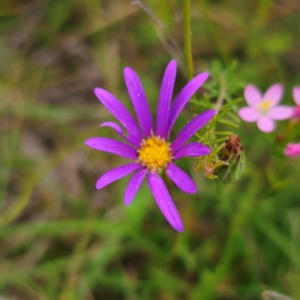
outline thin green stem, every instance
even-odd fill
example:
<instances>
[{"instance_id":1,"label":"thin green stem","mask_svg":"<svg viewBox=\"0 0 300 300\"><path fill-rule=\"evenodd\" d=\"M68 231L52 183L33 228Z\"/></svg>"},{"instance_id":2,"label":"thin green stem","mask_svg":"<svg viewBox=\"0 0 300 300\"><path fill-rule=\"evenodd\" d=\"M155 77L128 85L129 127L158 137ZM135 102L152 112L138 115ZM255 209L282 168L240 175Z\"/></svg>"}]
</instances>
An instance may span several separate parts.
<instances>
[{"instance_id":1,"label":"thin green stem","mask_svg":"<svg viewBox=\"0 0 300 300\"><path fill-rule=\"evenodd\" d=\"M212 140L206 143L209 144L213 144L224 141L228 139L228 137L225 137L223 138Z\"/></svg>"},{"instance_id":2,"label":"thin green stem","mask_svg":"<svg viewBox=\"0 0 300 300\"><path fill-rule=\"evenodd\" d=\"M222 107L222 105L225 99L226 93L226 84L225 77L221 75L220 76L220 93L219 97L215 106L216 113L217 115L220 111Z\"/></svg>"},{"instance_id":3,"label":"thin green stem","mask_svg":"<svg viewBox=\"0 0 300 300\"><path fill-rule=\"evenodd\" d=\"M228 136L232 134L232 132L226 131L220 132L216 131L212 131L214 132L211 132L211 134L218 135L224 135Z\"/></svg>"},{"instance_id":4,"label":"thin green stem","mask_svg":"<svg viewBox=\"0 0 300 300\"><path fill-rule=\"evenodd\" d=\"M183 9L184 29L184 48L185 58L187 69L187 75L189 81L193 78L193 66L192 57L191 38L190 17L190 0L183 0Z\"/></svg>"}]
</instances>

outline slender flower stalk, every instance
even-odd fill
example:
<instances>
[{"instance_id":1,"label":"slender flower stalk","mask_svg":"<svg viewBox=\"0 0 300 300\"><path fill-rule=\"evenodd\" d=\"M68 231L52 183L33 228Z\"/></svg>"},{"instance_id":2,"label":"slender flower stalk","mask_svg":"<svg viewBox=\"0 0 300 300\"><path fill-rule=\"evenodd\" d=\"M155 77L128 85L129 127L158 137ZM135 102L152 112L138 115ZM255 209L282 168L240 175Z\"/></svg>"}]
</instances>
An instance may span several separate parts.
<instances>
[{"instance_id":1,"label":"slender flower stalk","mask_svg":"<svg viewBox=\"0 0 300 300\"><path fill-rule=\"evenodd\" d=\"M192 55L191 38L190 15L190 0L183 0L183 8L184 28L184 50L186 63L187 69L187 75L190 81L193 77L193 72L194 74L193 67Z\"/></svg>"},{"instance_id":2,"label":"slender flower stalk","mask_svg":"<svg viewBox=\"0 0 300 300\"><path fill-rule=\"evenodd\" d=\"M100 189L113 182L123 177L133 173L125 191L124 198L125 205L130 205L143 181L147 177L149 187L159 207L167 220L176 231L183 231L183 225L179 214L163 181L159 175L163 172L182 190L187 193L196 193L196 185L190 177L173 163L183 157L197 157L209 154L210 150L208 146L195 142L186 143L200 128L210 121L215 114L215 110L208 110L195 117L188 123L182 129L172 142L169 142L170 132L180 112L192 96L208 78L208 73L199 74L185 86L175 99L171 106L171 102L177 67L176 61L172 60L168 65L165 71L159 96L157 109L156 128L154 126L150 110L143 87L136 73L129 67L124 69L124 76L126 84L139 124L135 120L122 103L107 91L101 88L95 88L95 94L102 103L122 125L127 131L126 135L120 126L113 122L104 122L101 126L107 126L112 128L124 139L125 143L108 138L100 137L93 137L86 140L86 145L94 149L115 154L129 159L131 162L111 170L101 176L96 183L96 188Z\"/></svg>"}]
</instances>

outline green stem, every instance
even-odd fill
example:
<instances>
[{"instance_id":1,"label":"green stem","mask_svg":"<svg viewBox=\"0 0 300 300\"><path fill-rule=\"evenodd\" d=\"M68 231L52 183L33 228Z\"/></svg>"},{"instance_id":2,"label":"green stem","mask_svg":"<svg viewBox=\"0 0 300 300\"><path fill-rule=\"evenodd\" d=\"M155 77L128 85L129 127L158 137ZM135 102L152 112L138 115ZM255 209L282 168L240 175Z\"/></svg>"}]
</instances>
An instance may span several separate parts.
<instances>
[{"instance_id":1,"label":"green stem","mask_svg":"<svg viewBox=\"0 0 300 300\"><path fill-rule=\"evenodd\" d=\"M213 133L211 134L218 135L224 135L228 136L232 134L232 132L226 131L222 132L216 131L214 131L210 133Z\"/></svg>"},{"instance_id":2,"label":"green stem","mask_svg":"<svg viewBox=\"0 0 300 300\"><path fill-rule=\"evenodd\" d=\"M190 0L183 0L183 9L184 29L184 50L186 63L187 69L187 75L189 81L193 78L193 65L192 58L191 39L190 16Z\"/></svg>"},{"instance_id":3,"label":"green stem","mask_svg":"<svg viewBox=\"0 0 300 300\"><path fill-rule=\"evenodd\" d=\"M220 93L219 97L215 106L216 113L217 115L220 111L222 107L222 105L225 99L226 93L226 84L225 77L221 75L220 78Z\"/></svg>"},{"instance_id":4,"label":"green stem","mask_svg":"<svg viewBox=\"0 0 300 300\"><path fill-rule=\"evenodd\" d=\"M206 143L208 144L212 144L224 141L228 139L228 137L225 137L223 138L212 140Z\"/></svg>"}]
</instances>

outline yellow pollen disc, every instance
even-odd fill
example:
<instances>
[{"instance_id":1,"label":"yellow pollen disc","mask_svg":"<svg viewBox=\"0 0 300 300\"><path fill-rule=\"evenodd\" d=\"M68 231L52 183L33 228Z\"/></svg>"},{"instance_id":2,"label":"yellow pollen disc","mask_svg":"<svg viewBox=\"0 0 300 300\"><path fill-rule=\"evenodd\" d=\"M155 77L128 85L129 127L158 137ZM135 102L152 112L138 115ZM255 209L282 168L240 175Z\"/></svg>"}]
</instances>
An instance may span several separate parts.
<instances>
[{"instance_id":1,"label":"yellow pollen disc","mask_svg":"<svg viewBox=\"0 0 300 300\"><path fill-rule=\"evenodd\" d=\"M257 105L257 108L263 113L267 113L272 103L272 101L270 100L265 100L263 101Z\"/></svg>"},{"instance_id":2,"label":"yellow pollen disc","mask_svg":"<svg viewBox=\"0 0 300 300\"><path fill-rule=\"evenodd\" d=\"M139 155L139 162L150 170L153 171L160 171L166 167L168 163L172 161L173 155L172 157L172 152L170 147L170 143L167 143L164 139L155 136L151 136L144 140L142 142L138 151Z\"/></svg>"}]
</instances>

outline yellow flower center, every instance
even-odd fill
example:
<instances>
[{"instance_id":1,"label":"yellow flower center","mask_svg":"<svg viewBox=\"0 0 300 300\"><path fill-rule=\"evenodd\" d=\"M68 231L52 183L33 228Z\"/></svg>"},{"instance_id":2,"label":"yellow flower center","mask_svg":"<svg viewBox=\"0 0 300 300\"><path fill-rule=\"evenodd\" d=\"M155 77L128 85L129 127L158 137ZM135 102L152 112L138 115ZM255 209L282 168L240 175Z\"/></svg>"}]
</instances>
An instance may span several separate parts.
<instances>
[{"instance_id":1,"label":"yellow flower center","mask_svg":"<svg viewBox=\"0 0 300 300\"><path fill-rule=\"evenodd\" d=\"M162 138L155 136L151 136L141 142L140 148L138 151L139 155L138 159L140 164L146 167L152 171L160 171L166 167L168 163L172 161L173 157L172 155L172 151L170 147L170 143L168 143Z\"/></svg>"},{"instance_id":2,"label":"yellow flower center","mask_svg":"<svg viewBox=\"0 0 300 300\"><path fill-rule=\"evenodd\" d=\"M257 105L257 107L260 111L262 114L266 114L270 108L270 107L272 103L272 101L270 100L265 100L263 101Z\"/></svg>"}]
</instances>

